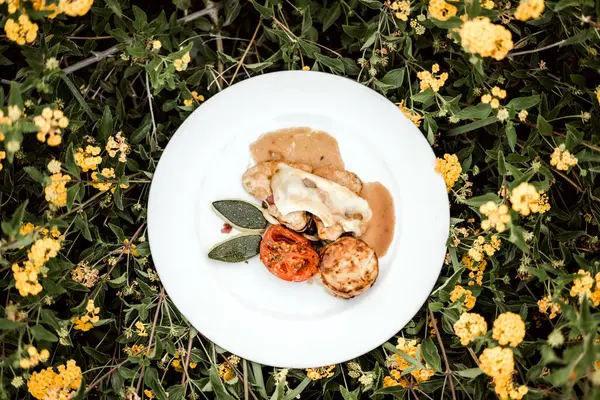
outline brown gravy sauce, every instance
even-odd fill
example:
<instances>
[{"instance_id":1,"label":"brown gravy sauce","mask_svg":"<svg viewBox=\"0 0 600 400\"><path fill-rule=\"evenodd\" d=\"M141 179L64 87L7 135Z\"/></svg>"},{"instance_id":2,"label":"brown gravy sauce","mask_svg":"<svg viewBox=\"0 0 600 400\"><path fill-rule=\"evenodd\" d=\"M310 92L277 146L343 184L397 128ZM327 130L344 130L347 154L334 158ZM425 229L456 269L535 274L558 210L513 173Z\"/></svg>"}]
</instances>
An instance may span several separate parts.
<instances>
[{"instance_id":1,"label":"brown gravy sauce","mask_svg":"<svg viewBox=\"0 0 600 400\"><path fill-rule=\"evenodd\" d=\"M395 214L393 197L387 188L379 182L364 183L360 196L368 202L372 212L372 217L368 224L366 232L361 237L370 247L374 249L378 257L383 257L386 253L393 239L395 227Z\"/></svg>"},{"instance_id":2,"label":"brown gravy sauce","mask_svg":"<svg viewBox=\"0 0 600 400\"><path fill-rule=\"evenodd\" d=\"M298 127L296 128L286 128L264 134L250 145L250 151L255 162L258 163L266 161L279 160L308 164L314 168L327 167L332 167L343 170L345 169L339 148L337 140L324 131L315 131L307 127ZM378 257L384 257L393 239L395 227L395 217L393 197L385 186L378 182L364 183L360 196L368 202L373 214L366 231L360 238L374 249Z\"/></svg>"},{"instance_id":3,"label":"brown gravy sauce","mask_svg":"<svg viewBox=\"0 0 600 400\"><path fill-rule=\"evenodd\" d=\"M298 128L287 128L264 134L256 141L250 145L250 151L256 163L274 160L286 160L284 161L308 164L315 168L330 166L339 169L345 169L344 164L340 153L337 140L325 132L319 131L314 131L310 128L304 127Z\"/></svg>"}]
</instances>

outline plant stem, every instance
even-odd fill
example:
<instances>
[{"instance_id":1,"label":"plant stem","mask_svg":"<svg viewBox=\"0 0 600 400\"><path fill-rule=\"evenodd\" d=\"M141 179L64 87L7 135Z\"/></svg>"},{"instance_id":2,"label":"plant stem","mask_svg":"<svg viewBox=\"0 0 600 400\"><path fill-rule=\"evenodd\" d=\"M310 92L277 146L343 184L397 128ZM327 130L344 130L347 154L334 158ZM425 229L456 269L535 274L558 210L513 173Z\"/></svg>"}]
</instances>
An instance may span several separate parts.
<instances>
[{"instance_id":1,"label":"plant stem","mask_svg":"<svg viewBox=\"0 0 600 400\"><path fill-rule=\"evenodd\" d=\"M433 313L430 309L429 312L432 323L442 354L446 369L444 373L448 376L448 379L452 397L453 400L456 400L456 395L454 387L452 372L449 364L444 346L437 326L437 322Z\"/></svg>"},{"instance_id":2,"label":"plant stem","mask_svg":"<svg viewBox=\"0 0 600 400\"><path fill-rule=\"evenodd\" d=\"M262 23L262 16L260 16L259 19L258 23L252 37L250 42L247 46L242 56L238 62L234 73L228 85L232 85L246 57L249 50L254 42L259 29Z\"/></svg>"}]
</instances>

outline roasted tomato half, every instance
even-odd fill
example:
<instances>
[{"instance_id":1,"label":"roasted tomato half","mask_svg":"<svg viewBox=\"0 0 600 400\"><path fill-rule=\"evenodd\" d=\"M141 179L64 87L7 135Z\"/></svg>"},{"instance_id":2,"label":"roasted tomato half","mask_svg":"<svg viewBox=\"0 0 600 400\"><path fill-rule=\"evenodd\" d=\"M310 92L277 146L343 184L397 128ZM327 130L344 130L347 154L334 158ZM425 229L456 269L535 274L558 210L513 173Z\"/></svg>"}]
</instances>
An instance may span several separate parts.
<instances>
[{"instance_id":1,"label":"roasted tomato half","mask_svg":"<svg viewBox=\"0 0 600 400\"><path fill-rule=\"evenodd\" d=\"M319 257L317 253L311 246L310 241L298 234L280 225L273 225L266 230L260 246L260 260L267 268L272 273L283 280L297 282L305 281L317 273L319 261Z\"/></svg>"}]
</instances>

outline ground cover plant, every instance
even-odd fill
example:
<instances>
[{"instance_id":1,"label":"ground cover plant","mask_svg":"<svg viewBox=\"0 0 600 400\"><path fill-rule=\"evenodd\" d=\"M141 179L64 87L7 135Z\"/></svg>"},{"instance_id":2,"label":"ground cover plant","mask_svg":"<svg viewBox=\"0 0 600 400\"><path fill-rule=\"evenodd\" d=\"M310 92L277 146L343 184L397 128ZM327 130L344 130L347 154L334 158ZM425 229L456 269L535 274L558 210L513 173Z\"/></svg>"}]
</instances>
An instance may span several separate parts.
<instances>
[{"instance_id":1,"label":"ground cover plant","mask_svg":"<svg viewBox=\"0 0 600 400\"><path fill-rule=\"evenodd\" d=\"M0 0L0 294L0 399L188 399L399 398L440 399L598 398L600 394L600 247L598 228L600 217L600 57L600 3L589 0L454 1L436 0L226 0L222 2L103 0ZM446 259L438 283L424 307L405 328L381 347L348 363L302 370L273 369L239 358L203 338L179 313L158 279L147 242L147 200L154 169L168 140L186 117L214 94L241 80L267 72L289 69L323 71L351 78L387 96L420 129L439 158L434 166L447 183L452 218Z\"/></svg>"}]
</instances>

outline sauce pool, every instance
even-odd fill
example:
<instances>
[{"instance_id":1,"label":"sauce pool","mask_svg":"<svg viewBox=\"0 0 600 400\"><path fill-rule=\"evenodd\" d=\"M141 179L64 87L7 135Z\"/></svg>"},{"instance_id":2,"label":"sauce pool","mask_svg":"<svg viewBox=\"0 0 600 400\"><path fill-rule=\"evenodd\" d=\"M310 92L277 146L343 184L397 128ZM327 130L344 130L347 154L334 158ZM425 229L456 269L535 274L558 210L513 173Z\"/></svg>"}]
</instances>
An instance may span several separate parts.
<instances>
[{"instance_id":1,"label":"sauce pool","mask_svg":"<svg viewBox=\"0 0 600 400\"><path fill-rule=\"evenodd\" d=\"M391 194L385 186L378 182L364 183L360 196L368 202L372 212L372 217L368 224L366 232L360 238L375 250L376 254L380 258L386 254L394 236L395 224L395 219L394 202Z\"/></svg>"}]
</instances>

